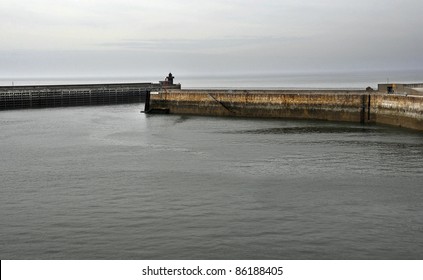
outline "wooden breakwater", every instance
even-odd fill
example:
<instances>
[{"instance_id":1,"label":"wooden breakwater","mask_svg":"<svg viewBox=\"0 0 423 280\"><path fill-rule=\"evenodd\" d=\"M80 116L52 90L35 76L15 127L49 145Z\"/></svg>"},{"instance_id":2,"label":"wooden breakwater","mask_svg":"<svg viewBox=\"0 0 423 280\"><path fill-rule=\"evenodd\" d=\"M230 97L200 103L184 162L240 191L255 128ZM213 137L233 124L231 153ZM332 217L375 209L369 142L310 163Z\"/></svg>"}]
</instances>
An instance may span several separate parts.
<instances>
[{"instance_id":1,"label":"wooden breakwater","mask_svg":"<svg viewBox=\"0 0 423 280\"><path fill-rule=\"evenodd\" d=\"M318 120L343 121L366 123L380 123L410 128L419 130L423 130L423 96L415 96L397 95L361 90L166 90L155 94L151 94L150 101L146 103L146 111L152 113L190 114L194 115L227 116L270 118L311 119Z\"/></svg>"},{"instance_id":2,"label":"wooden breakwater","mask_svg":"<svg viewBox=\"0 0 423 280\"><path fill-rule=\"evenodd\" d=\"M68 85L51 85L29 86L14 86L0 87L0 110L31 108L60 107L73 106L104 105L145 102L147 92L160 90L163 86L158 83L122 83L120 84L90 84Z\"/></svg>"}]
</instances>

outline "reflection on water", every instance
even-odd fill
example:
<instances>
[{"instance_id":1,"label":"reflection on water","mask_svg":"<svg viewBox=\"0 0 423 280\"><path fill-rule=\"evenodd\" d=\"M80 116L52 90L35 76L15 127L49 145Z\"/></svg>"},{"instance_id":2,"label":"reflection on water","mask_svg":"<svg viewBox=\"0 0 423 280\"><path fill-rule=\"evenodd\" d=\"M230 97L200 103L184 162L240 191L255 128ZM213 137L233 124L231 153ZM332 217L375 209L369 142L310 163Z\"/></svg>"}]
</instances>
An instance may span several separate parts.
<instances>
[{"instance_id":1,"label":"reflection on water","mask_svg":"<svg viewBox=\"0 0 423 280\"><path fill-rule=\"evenodd\" d=\"M5 259L344 259L423 259L423 190L423 133L380 126L362 126L357 124L307 121L241 119L139 114L142 105L116 106L48 109L0 112L0 174L1 178L0 199L0 258Z\"/></svg>"},{"instance_id":2,"label":"reflection on water","mask_svg":"<svg viewBox=\"0 0 423 280\"><path fill-rule=\"evenodd\" d=\"M304 134L327 133L364 133L369 132L367 133L375 132L375 130L380 130L380 128L369 127L363 126L359 127L347 126L349 127L337 126L320 126L322 125L311 126L305 125L307 126L289 127L277 127L261 129L247 130L230 132L230 133L251 134Z\"/></svg>"}]
</instances>

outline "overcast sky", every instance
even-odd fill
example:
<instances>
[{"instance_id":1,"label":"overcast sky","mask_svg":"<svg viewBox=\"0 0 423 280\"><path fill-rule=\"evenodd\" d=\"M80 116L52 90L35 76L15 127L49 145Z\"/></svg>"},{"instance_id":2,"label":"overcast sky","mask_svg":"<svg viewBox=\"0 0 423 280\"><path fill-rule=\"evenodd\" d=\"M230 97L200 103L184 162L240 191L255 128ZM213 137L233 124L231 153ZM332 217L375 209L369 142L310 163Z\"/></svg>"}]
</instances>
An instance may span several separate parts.
<instances>
[{"instance_id":1,"label":"overcast sky","mask_svg":"<svg viewBox=\"0 0 423 280\"><path fill-rule=\"evenodd\" d=\"M423 0L227 0L150 0L0 0L0 75L4 77L23 76L54 76L83 75L99 76L152 75L172 71L177 74L240 73L282 73L294 71L362 70L369 69L423 69Z\"/></svg>"}]
</instances>

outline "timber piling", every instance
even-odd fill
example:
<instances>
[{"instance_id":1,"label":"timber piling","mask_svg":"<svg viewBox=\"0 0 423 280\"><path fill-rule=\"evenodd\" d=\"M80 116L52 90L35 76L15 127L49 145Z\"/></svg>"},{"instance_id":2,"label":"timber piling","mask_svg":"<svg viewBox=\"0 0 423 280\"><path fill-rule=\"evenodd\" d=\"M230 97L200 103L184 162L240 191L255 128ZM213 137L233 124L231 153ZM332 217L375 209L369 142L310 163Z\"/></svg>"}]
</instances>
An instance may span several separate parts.
<instances>
[{"instance_id":1,"label":"timber piling","mask_svg":"<svg viewBox=\"0 0 423 280\"><path fill-rule=\"evenodd\" d=\"M134 83L132 84L101 84L79 85L65 85L43 86L26 86L0 87L0 110L17 109L55 107L78 106L109 105L116 104L145 102L145 94L155 86L150 83Z\"/></svg>"},{"instance_id":2,"label":"timber piling","mask_svg":"<svg viewBox=\"0 0 423 280\"><path fill-rule=\"evenodd\" d=\"M154 91L159 91L164 88L173 89L177 89L181 86L167 83L159 82L161 83L127 83L105 84L87 84L65 85L48 85L26 86L6 86L0 87L0 110L35 108L79 106L111 105L115 104L136 103L146 102L147 93Z\"/></svg>"}]
</instances>

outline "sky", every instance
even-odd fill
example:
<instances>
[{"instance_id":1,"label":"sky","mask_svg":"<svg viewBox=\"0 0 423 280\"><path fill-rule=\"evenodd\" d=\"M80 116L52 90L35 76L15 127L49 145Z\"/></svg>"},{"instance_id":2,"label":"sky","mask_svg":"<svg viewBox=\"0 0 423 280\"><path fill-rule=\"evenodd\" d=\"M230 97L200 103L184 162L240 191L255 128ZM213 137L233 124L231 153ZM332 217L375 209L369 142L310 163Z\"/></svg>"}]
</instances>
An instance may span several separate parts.
<instances>
[{"instance_id":1,"label":"sky","mask_svg":"<svg viewBox=\"0 0 423 280\"><path fill-rule=\"evenodd\" d=\"M0 77L40 76L128 76L165 74L170 71L178 74L191 75L259 73L279 73L325 71L423 69L423 0L255 0L199 0L195 1L177 0L0 0Z\"/></svg>"}]
</instances>

